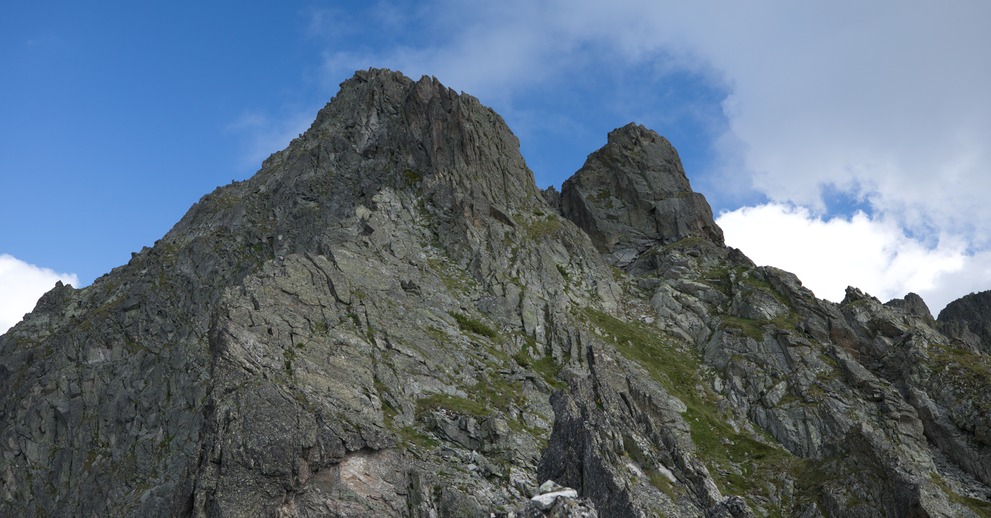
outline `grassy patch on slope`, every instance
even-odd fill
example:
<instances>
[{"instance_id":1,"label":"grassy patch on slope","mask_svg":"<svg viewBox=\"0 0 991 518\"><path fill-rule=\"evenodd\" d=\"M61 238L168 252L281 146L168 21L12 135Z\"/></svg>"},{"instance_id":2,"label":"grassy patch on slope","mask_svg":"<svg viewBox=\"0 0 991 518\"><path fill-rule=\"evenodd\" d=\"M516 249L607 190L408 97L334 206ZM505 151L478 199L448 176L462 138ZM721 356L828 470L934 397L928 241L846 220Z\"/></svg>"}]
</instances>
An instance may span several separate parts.
<instances>
[{"instance_id":1,"label":"grassy patch on slope","mask_svg":"<svg viewBox=\"0 0 991 518\"><path fill-rule=\"evenodd\" d=\"M798 477L804 472L806 461L796 457L768 437L759 438L734 430L727 421L728 416L717 409L719 399L701 376L702 366L700 359L693 353L679 348L658 330L646 324L627 322L599 311L588 309L584 312L589 321L601 329L624 357L639 364L668 392L682 401L687 407L684 417L691 429L691 436L700 457L707 463L711 474L725 491L751 499L757 495L769 500L770 492L766 484L780 480L783 475Z\"/></svg>"}]
</instances>

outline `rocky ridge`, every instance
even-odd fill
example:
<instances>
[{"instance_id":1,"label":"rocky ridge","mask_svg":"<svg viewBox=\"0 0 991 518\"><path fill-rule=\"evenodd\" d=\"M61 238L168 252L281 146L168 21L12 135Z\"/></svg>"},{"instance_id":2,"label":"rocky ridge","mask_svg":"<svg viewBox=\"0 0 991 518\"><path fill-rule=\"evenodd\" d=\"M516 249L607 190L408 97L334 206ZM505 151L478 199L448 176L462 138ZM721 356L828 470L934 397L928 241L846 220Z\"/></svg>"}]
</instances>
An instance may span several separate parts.
<instances>
[{"instance_id":1,"label":"rocky ridge","mask_svg":"<svg viewBox=\"0 0 991 518\"><path fill-rule=\"evenodd\" d=\"M935 319L915 294L885 304L851 287L841 305L817 299L793 274L756 264L724 244L707 202L691 188L673 147L657 134L636 124L617 129L560 191L539 191L518 150L518 142L497 113L427 77L415 82L395 72L368 69L347 80L306 133L267 160L255 177L217 189L199 201L165 237L83 290L60 285L43 297L34 312L0 339L0 515L234 516L878 516L985 516L991 513L991 363L980 332L987 316L979 302Z\"/></svg>"}]
</instances>

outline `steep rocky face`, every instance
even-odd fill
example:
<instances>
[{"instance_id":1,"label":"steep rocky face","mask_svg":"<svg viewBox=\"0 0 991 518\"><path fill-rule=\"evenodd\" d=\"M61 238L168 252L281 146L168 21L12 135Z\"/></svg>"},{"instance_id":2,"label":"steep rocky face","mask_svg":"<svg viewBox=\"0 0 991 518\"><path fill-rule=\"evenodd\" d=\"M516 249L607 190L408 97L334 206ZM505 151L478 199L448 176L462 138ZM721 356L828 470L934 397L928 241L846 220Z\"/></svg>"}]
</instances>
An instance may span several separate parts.
<instances>
[{"instance_id":1,"label":"steep rocky face","mask_svg":"<svg viewBox=\"0 0 991 518\"><path fill-rule=\"evenodd\" d=\"M345 82L308 131L266 162L256 176L208 194L161 240L83 290L57 285L27 318L0 339L0 515L229 516L723 516L781 515L812 516L971 516L991 513L991 359L956 335L944 335L916 295L886 305L852 287L842 305L816 299L793 274L757 265L726 246L703 197L691 191L673 148L654 132L632 125L616 130L560 193L537 190L509 129L494 112L428 78L415 81L386 70L368 70Z\"/></svg>"},{"instance_id":2,"label":"steep rocky face","mask_svg":"<svg viewBox=\"0 0 991 518\"><path fill-rule=\"evenodd\" d=\"M612 264L628 265L642 252L657 244L664 244L688 237L704 237L722 246L723 238L721 229L714 223L710 207L702 195L692 191L676 151L668 141L653 131L634 123L610 132L606 146L590 155L581 169L563 184L560 198L561 212L588 233L596 247L607 256Z\"/></svg>"},{"instance_id":3,"label":"steep rocky face","mask_svg":"<svg viewBox=\"0 0 991 518\"><path fill-rule=\"evenodd\" d=\"M970 349L991 355L991 291L972 293L948 304L939 314L938 319L945 333L958 339L965 343Z\"/></svg>"}]
</instances>

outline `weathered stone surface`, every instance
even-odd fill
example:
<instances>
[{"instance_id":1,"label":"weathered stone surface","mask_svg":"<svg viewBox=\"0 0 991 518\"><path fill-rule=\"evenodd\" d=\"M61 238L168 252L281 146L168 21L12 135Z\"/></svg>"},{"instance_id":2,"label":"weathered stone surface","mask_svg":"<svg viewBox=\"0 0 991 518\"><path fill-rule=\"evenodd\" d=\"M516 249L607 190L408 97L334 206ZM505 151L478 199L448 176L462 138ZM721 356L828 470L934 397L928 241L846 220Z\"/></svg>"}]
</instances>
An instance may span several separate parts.
<instances>
[{"instance_id":1,"label":"weathered stone surface","mask_svg":"<svg viewBox=\"0 0 991 518\"><path fill-rule=\"evenodd\" d=\"M617 130L558 194L537 189L512 134L496 113L426 77L416 82L389 70L356 72L303 136L269 158L253 178L223 187L201 199L167 235L85 289L57 285L25 320L0 338L0 515L7 516L733 516L974 516L991 510L991 361L981 348L982 305L970 302L937 323L917 295L884 304L852 287L841 305L819 300L791 273L757 265L723 242L703 197L692 191L673 150L659 135L634 124ZM559 492L572 489L538 505L533 495ZM535 487L548 478L563 486Z\"/></svg>"}]
</instances>

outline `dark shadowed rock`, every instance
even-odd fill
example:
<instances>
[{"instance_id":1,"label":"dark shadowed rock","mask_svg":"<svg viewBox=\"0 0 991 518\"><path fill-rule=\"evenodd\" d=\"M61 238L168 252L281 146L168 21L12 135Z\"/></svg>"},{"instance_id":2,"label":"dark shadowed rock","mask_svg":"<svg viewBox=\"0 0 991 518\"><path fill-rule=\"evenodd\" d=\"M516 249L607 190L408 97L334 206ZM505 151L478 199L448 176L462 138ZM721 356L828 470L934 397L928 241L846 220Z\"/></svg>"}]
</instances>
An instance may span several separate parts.
<instances>
[{"instance_id":1,"label":"dark shadowed rock","mask_svg":"<svg viewBox=\"0 0 991 518\"><path fill-rule=\"evenodd\" d=\"M658 243L664 244L690 237L706 238L719 245L723 244L722 230L713 221L711 209L703 196L692 190L677 153L667 140L651 130L632 123L609 133L607 144L589 156L582 168L562 185L561 208L563 214L587 232L598 249L609 257L612 264L628 265L643 251Z\"/></svg>"},{"instance_id":2,"label":"dark shadowed rock","mask_svg":"<svg viewBox=\"0 0 991 518\"><path fill-rule=\"evenodd\" d=\"M974 350L982 351L986 354L991 354L991 290L967 295L948 304L940 313L937 320L948 335L958 339Z\"/></svg>"},{"instance_id":3,"label":"dark shadowed rock","mask_svg":"<svg viewBox=\"0 0 991 518\"><path fill-rule=\"evenodd\" d=\"M926 319L933 319L932 315L928 307L922 298L918 294L912 293L908 293L904 298L898 299L893 299L885 303L886 306L898 308L904 310L913 315Z\"/></svg>"},{"instance_id":4,"label":"dark shadowed rock","mask_svg":"<svg viewBox=\"0 0 991 518\"><path fill-rule=\"evenodd\" d=\"M543 197L549 206L556 212L561 213L561 193L556 190L552 185L541 192Z\"/></svg>"}]
</instances>

